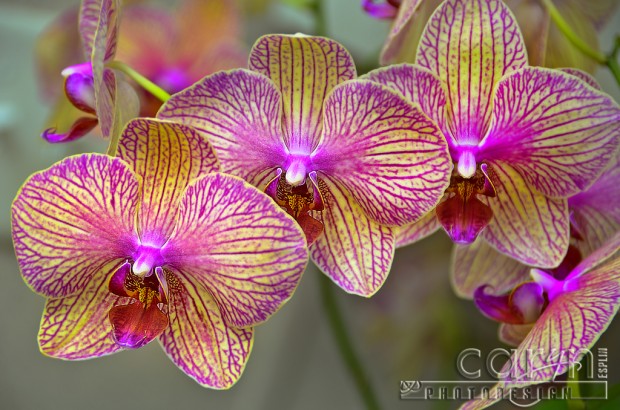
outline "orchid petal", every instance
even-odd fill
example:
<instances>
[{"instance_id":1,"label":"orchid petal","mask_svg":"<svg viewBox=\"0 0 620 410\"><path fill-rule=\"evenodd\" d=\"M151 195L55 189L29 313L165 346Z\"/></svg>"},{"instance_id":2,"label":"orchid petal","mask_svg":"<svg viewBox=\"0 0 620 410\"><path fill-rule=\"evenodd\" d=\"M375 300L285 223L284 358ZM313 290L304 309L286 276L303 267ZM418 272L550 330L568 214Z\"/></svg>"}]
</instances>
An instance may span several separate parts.
<instances>
[{"instance_id":1,"label":"orchid petal","mask_svg":"<svg viewBox=\"0 0 620 410\"><path fill-rule=\"evenodd\" d=\"M446 137L449 138L448 143L453 143L447 127L445 110L446 104L446 97L441 82L437 76L431 72L421 67L407 64L402 64L376 69L361 77L384 85L401 93L407 100L419 105L423 113L435 121Z\"/></svg>"},{"instance_id":2,"label":"orchid petal","mask_svg":"<svg viewBox=\"0 0 620 410\"><path fill-rule=\"evenodd\" d=\"M446 86L451 134L459 144L477 144L485 134L490 122L492 111L492 93L497 82L506 74L525 66L527 62L525 47L517 24L509 9L499 0L470 1L465 0L448 0L441 5L430 19L420 41L416 62L437 75Z\"/></svg>"},{"instance_id":3,"label":"orchid petal","mask_svg":"<svg viewBox=\"0 0 620 410\"><path fill-rule=\"evenodd\" d=\"M609 257L590 271L578 278L573 291L566 292L553 299L524 341L520 345L502 371L511 370L505 375L503 384L508 387L519 387L551 380L556 376L565 373L596 341L609 325L620 305L620 258L617 253L620 246L620 234L609 243L608 251L616 257ZM538 352L539 354L528 354L528 352ZM567 353L574 356L567 358Z\"/></svg>"},{"instance_id":4,"label":"orchid petal","mask_svg":"<svg viewBox=\"0 0 620 410\"><path fill-rule=\"evenodd\" d=\"M602 91L601 87L597 80L591 75L586 72L576 68L569 67L567 68L559 68L558 70L571 75L577 77L592 87L598 90Z\"/></svg>"},{"instance_id":5,"label":"orchid petal","mask_svg":"<svg viewBox=\"0 0 620 410\"><path fill-rule=\"evenodd\" d=\"M515 347L519 346L532 329L533 324L515 324L501 323L498 332L500 341L509 345Z\"/></svg>"},{"instance_id":6,"label":"orchid petal","mask_svg":"<svg viewBox=\"0 0 620 410\"><path fill-rule=\"evenodd\" d=\"M120 8L119 0L83 0L80 10L79 17L79 29L86 56L89 57L96 52L102 52L102 61L107 61L113 58L116 48L119 20L118 15ZM96 40L97 36L101 36L102 40ZM98 41L102 44L97 45ZM100 50L95 50L100 47Z\"/></svg>"},{"instance_id":7,"label":"orchid petal","mask_svg":"<svg viewBox=\"0 0 620 410\"><path fill-rule=\"evenodd\" d=\"M53 128L46 129L41 135L42 138L49 143L63 143L76 140L86 135L96 127L99 119L91 117L80 117L74 122L66 133L57 133L57 129Z\"/></svg>"},{"instance_id":8,"label":"orchid petal","mask_svg":"<svg viewBox=\"0 0 620 410\"><path fill-rule=\"evenodd\" d=\"M452 166L445 139L435 125L419 109L385 86L368 81L354 80L336 87L325 102L324 111L324 134L319 147L312 157L313 163L326 177L350 191L361 207L368 216L382 224L391 225L401 225L415 221L434 208L442 196L449 183Z\"/></svg>"},{"instance_id":9,"label":"orchid petal","mask_svg":"<svg viewBox=\"0 0 620 410\"><path fill-rule=\"evenodd\" d=\"M216 156L206 138L191 128L180 124L151 119L135 119L128 123L119 142L117 156L129 164L134 172L141 178L141 200L139 216L139 229L142 242L165 241L173 231L180 200L190 182L199 177L218 170L219 166Z\"/></svg>"},{"instance_id":10,"label":"orchid petal","mask_svg":"<svg viewBox=\"0 0 620 410\"><path fill-rule=\"evenodd\" d=\"M114 340L122 347L131 348L139 348L144 346L149 343L163 332L168 326L168 317L158 308L156 303L150 303L147 307L140 301L135 300L130 303L119 305L112 307L109 312L109 319L113 329Z\"/></svg>"},{"instance_id":11,"label":"orchid petal","mask_svg":"<svg viewBox=\"0 0 620 410\"><path fill-rule=\"evenodd\" d=\"M549 268L559 265L567 251L569 235L569 226L568 209L566 200L549 198L531 189L529 185L519 173L511 166L505 163L498 162L488 165L492 172L492 180L497 193L495 198L486 197L483 199L492 209L494 217L481 235L497 250L528 265Z\"/></svg>"},{"instance_id":12,"label":"orchid petal","mask_svg":"<svg viewBox=\"0 0 620 410\"><path fill-rule=\"evenodd\" d=\"M577 277L583 275L613 256L620 250L620 233L616 232L616 234L611 238L601 247L592 253L585 259L579 263L567 277L565 281L568 281Z\"/></svg>"},{"instance_id":13,"label":"orchid petal","mask_svg":"<svg viewBox=\"0 0 620 410\"><path fill-rule=\"evenodd\" d=\"M575 194L591 185L609 163L620 142L620 130L617 125L620 118L620 107L607 95L593 88L572 75L542 68L526 68L503 79L498 85L494 101L494 118L488 135L481 145L480 158L509 161L524 177L526 181L543 194L555 197L565 197Z\"/></svg>"},{"instance_id":14,"label":"orchid petal","mask_svg":"<svg viewBox=\"0 0 620 410\"><path fill-rule=\"evenodd\" d=\"M32 175L17 194L12 207L12 235L18 262L25 281L36 292L48 297L63 297L79 292L103 264L122 257L132 250L131 238L133 234L137 203L138 183L136 177L126 164L120 160L97 154L85 154L66 159L39 173Z\"/></svg>"},{"instance_id":15,"label":"orchid petal","mask_svg":"<svg viewBox=\"0 0 620 410\"><path fill-rule=\"evenodd\" d=\"M354 61L344 47L335 41L321 37L273 35L266 35L258 40L250 53L249 68L269 77L282 94L284 131L286 145L293 152L300 151L310 154L319 143L322 132L322 104L336 84L352 79L356 76Z\"/></svg>"},{"instance_id":16,"label":"orchid petal","mask_svg":"<svg viewBox=\"0 0 620 410\"><path fill-rule=\"evenodd\" d=\"M198 281L180 274L166 273L170 293L169 308L169 326L160 337L161 345L169 357L182 371L202 385L218 389L229 389L240 377L252 348L253 336L253 329L237 329L228 326L221 314L215 301L208 291Z\"/></svg>"},{"instance_id":17,"label":"orchid petal","mask_svg":"<svg viewBox=\"0 0 620 410\"><path fill-rule=\"evenodd\" d=\"M568 199L568 203L571 210L571 223L585 240L578 242L580 248L586 255L600 247L620 229L620 191L617 187L620 183L620 165L617 158L590 188Z\"/></svg>"},{"instance_id":18,"label":"orchid petal","mask_svg":"<svg viewBox=\"0 0 620 410\"><path fill-rule=\"evenodd\" d=\"M76 360L102 356L116 352L123 349L114 340L112 333L112 328L108 319L108 312L112 306L128 302L130 299L117 296L108 292L108 283L110 275L117 267L118 263L106 265L98 271L79 293L65 298L49 299L46 303L38 336L39 345L42 352L49 356L70 360Z\"/></svg>"},{"instance_id":19,"label":"orchid petal","mask_svg":"<svg viewBox=\"0 0 620 410\"><path fill-rule=\"evenodd\" d=\"M492 289L494 294L501 294L508 292L519 284L529 280L530 267L526 266L494 249L480 237L474 243L468 246L455 246L452 259L451 276L452 286L455 292L459 297L471 299L476 289L487 284Z\"/></svg>"},{"instance_id":20,"label":"orchid petal","mask_svg":"<svg viewBox=\"0 0 620 410\"><path fill-rule=\"evenodd\" d=\"M442 0L403 0L400 7L380 56L380 61L381 65L388 65L393 63L414 62L416 57L417 47L420 38L425 27L424 23L420 24L415 22L427 22Z\"/></svg>"},{"instance_id":21,"label":"orchid petal","mask_svg":"<svg viewBox=\"0 0 620 410\"><path fill-rule=\"evenodd\" d=\"M371 296L377 292L383 284L389 272L394 254L394 238L393 229L379 224L366 216L364 211L347 193L326 180L327 190L325 199L325 210L319 213L313 213L314 217L323 223L324 231L311 248L311 256L316 265L339 286L347 292L367 297Z\"/></svg>"},{"instance_id":22,"label":"orchid petal","mask_svg":"<svg viewBox=\"0 0 620 410\"><path fill-rule=\"evenodd\" d=\"M436 232L441 226L437 218L434 210L431 210L430 212L423 216L416 222L395 228L394 232L396 244L396 248L398 248L412 244Z\"/></svg>"},{"instance_id":23,"label":"orchid petal","mask_svg":"<svg viewBox=\"0 0 620 410\"><path fill-rule=\"evenodd\" d=\"M165 258L174 266L210 291L218 305L227 324L237 327L247 327L264 321L291 297L307 264L308 253L304 234L292 217L276 205L270 197L238 178L224 174L214 173L201 178L189 186L180 206L177 228L169 240L170 248L163 250Z\"/></svg>"},{"instance_id":24,"label":"orchid petal","mask_svg":"<svg viewBox=\"0 0 620 410\"><path fill-rule=\"evenodd\" d=\"M281 96L270 80L264 76L245 70L234 70L229 72L222 72L206 77L195 85L175 95L163 105L158 114L159 118L174 120L191 126L206 135L216 151L222 167L221 171L241 177L257 186L268 183L264 170L272 170L281 165L285 158L286 149L280 136Z\"/></svg>"}]
</instances>

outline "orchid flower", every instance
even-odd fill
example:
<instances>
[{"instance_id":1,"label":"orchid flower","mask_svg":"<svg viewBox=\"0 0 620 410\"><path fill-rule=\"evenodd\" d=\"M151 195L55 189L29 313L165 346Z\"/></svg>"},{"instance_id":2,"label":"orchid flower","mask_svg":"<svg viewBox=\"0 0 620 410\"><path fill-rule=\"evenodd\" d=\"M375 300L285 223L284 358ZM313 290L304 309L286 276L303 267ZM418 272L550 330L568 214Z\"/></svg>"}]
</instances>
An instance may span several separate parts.
<instances>
[{"instance_id":1,"label":"orchid flower","mask_svg":"<svg viewBox=\"0 0 620 410\"><path fill-rule=\"evenodd\" d=\"M12 208L12 235L18 262L25 282L36 292L48 298L39 330L39 347L45 355L70 360L92 358L143 346L156 338L175 364L200 384L215 388L228 388L240 377L252 346L253 326L265 320L290 298L307 263L308 253L303 233L292 218L276 206L269 197L238 178L218 173L218 162L208 141L187 126L150 119L136 119L129 122L120 138L116 158L97 154L85 154L68 158L30 177L16 196Z\"/></svg>"},{"instance_id":2,"label":"orchid flower","mask_svg":"<svg viewBox=\"0 0 620 410\"><path fill-rule=\"evenodd\" d=\"M88 115L77 118L66 133L57 133L54 128L46 129L41 136L50 143L68 142L82 137L99 124L104 138L112 137L111 152L114 152L115 139L121 133L121 128L127 120L137 116L139 103L133 89L125 82L118 78L114 71L104 65L113 59L116 49L119 19L119 0L83 0L79 15L79 29L84 51L87 61L67 67L61 72L65 79L64 88L66 96L73 106Z\"/></svg>"},{"instance_id":3,"label":"orchid flower","mask_svg":"<svg viewBox=\"0 0 620 410\"><path fill-rule=\"evenodd\" d=\"M158 117L181 122L192 126L207 136L215 148L224 172L239 176L265 191L297 220L306 235L314 263L346 292L370 296L378 290L388 274L394 253L394 226L416 220L434 207L448 184L451 167L445 141L436 126L421 111L395 92L372 82L355 80L355 66L349 54L339 43L326 38L303 36L269 35L259 39L250 53L249 68L214 74L172 97L160 110Z\"/></svg>"},{"instance_id":4,"label":"orchid flower","mask_svg":"<svg viewBox=\"0 0 620 410\"><path fill-rule=\"evenodd\" d=\"M499 373L500 380L488 397L466 403L462 409L482 409L501 399L500 388L504 391L529 385L547 382L564 373L580 359L586 349L590 349L606 329L617 312L620 305L620 233L616 233L606 244L580 263L563 279L555 278L547 272L534 268L531 273L533 281L530 288L536 288L544 294L545 302L543 311L525 338ZM525 302L527 296L520 301ZM528 292L531 296L535 292Z\"/></svg>"},{"instance_id":5,"label":"orchid flower","mask_svg":"<svg viewBox=\"0 0 620 410\"><path fill-rule=\"evenodd\" d=\"M541 286L531 281L530 276L531 267L519 263L499 253L484 243L478 241L469 247L456 247L453 260L453 286L460 297L473 298L480 310L488 317L502 323L500 327L500 338L507 344L518 345L526 335L542 312L545 304ZM590 254L600 247L620 230L620 194L616 188L620 182L620 169L617 159L602 176L587 190L568 199L571 218L571 244L563 261L557 268L548 270L547 274L558 280L563 280L581 260L582 256Z\"/></svg>"},{"instance_id":6,"label":"orchid flower","mask_svg":"<svg viewBox=\"0 0 620 410\"><path fill-rule=\"evenodd\" d=\"M400 65L375 70L365 77L393 88L421 107L439 126L448 142L455 167L450 185L436 210L417 223L400 229L396 244L402 246L412 243L442 227L456 244L470 244L479 236L499 251L525 264L547 268L555 267L561 262L567 250L569 238L569 217L567 199L590 186L609 164L620 141L620 107L608 96L574 75L565 72L528 66L522 37L510 10L501 1L487 0L476 2L448 0L433 15L422 35L416 65Z\"/></svg>"},{"instance_id":7,"label":"orchid flower","mask_svg":"<svg viewBox=\"0 0 620 410\"><path fill-rule=\"evenodd\" d=\"M186 0L181 3L177 12L173 14L161 8L143 5L135 5L124 9L119 35L116 59L125 63L172 95L191 85L206 75L222 70L246 66L247 52L240 41L241 34L238 12L235 2L227 0ZM141 115L154 116L162 102L145 91L141 91Z\"/></svg>"},{"instance_id":8,"label":"orchid flower","mask_svg":"<svg viewBox=\"0 0 620 410\"><path fill-rule=\"evenodd\" d=\"M517 21L523 33L531 65L553 67L573 67L592 72L596 66L596 62L588 58L576 49L551 20L548 12L540 0L506 0L507 5L515 15ZM378 1L362 0L362 7L374 18L394 18L391 29L382 51L380 61L384 65L403 62L414 62L423 27L440 4L442 0L412 0L392 1L382 0ZM553 0L567 22L584 41L598 49L597 33L618 5L617 0L600 0L595 2L584 0Z\"/></svg>"}]
</instances>

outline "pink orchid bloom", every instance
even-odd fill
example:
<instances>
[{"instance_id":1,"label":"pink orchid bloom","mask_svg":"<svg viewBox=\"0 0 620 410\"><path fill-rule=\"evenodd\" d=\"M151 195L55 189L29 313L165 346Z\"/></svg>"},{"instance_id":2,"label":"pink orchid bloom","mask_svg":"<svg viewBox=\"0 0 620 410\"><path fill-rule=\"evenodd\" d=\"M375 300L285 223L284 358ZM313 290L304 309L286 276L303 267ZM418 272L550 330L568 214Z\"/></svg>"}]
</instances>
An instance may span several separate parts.
<instances>
[{"instance_id":1,"label":"pink orchid bloom","mask_svg":"<svg viewBox=\"0 0 620 410\"><path fill-rule=\"evenodd\" d=\"M347 292L368 296L376 293L387 277L394 254L394 226L416 220L434 207L448 184L451 167L445 141L436 126L421 111L398 94L379 84L355 79L355 66L348 52L338 43L327 38L304 36L268 35L259 39L250 53L249 68L214 74L172 97L160 110L158 117L181 122L192 126L207 136L215 148L224 172L239 176L265 191L297 220L307 236L313 261L336 283Z\"/></svg>"},{"instance_id":2,"label":"pink orchid bloom","mask_svg":"<svg viewBox=\"0 0 620 410\"><path fill-rule=\"evenodd\" d=\"M491 0L472 1L448 0L437 9L422 35L415 66L406 64L379 69L368 74L366 78L397 90L415 103L438 124L449 144L454 167L451 183L442 201L435 210L417 223L399 229L397 243L400 247L414 242L442 227L455 243L470 244L479 236L499 251L527 265L552 268L560 264L567 250L569 239L569 218L567 198L587 189L609 164L620 141L620 108L610 97L573 74L557 70L528 67L523 40L510 10L501 1Z\"/></svg>"},{"instance_id":3,"label":"pink orchid bloom","mask_svg":"<svg viewBox=\"0 0 620 410\"><path fill-rule=\"evenodd\" d=\"M127 83L120 79L112 69L106 67L106 64L114 58L117 40L119 19L119 0L83 0L79 14L79 30L86 62L69 66L62 71L65 81L64 89L66 96L73 106L86 115L76 119L66 133L57 133L55 128L46 129L41 136L50 143L68 142L82 137L92 130L95 126L100 125L104 138L112 137L112 153L114 148L115 141L126 121L137 116L139 103L134 91Z\"/></svg>"},{"instance_id":4,"label":"pink orchid bloom","mask_svg":"<svg viewBox=\"0 0 620 410\"><path fill-rule=\"evenodd\" d=\"M549 13L540 0L506 0L506 4L514 14L523 34L529 57L529 63L534 66L544 66L553 68L572 67L592 72L596 67L596 63L576 49L551 20ZM441 0L406 0L398 1L376 0L362 0L362 7L374 18L394 18L391 29L382 51L380 61L382 65L415 61L418 45L424 26L441 3ZM598 49L598 31L617 7L619 3L615 0L599 0L594 2L585 0L555 0L554 2L573 31L588 44Z\"/></svg>"},{"instance_id":5,"label":"pink orchid bloom","mask_svg":"<svg viewBox=\"0 0 620 410\"><path fill-rule=\"evenodd\" d=\"M119 140L116 156L85 154L68 158L30 177L17 194L12 207L12 236L18 262L24 281L36 292L47 298L38 338L41 351L48 356L70 360L93 358L144 345L157 338L165 352L178 367L202 385L214 388L230 388L241 375L252 347L253 326L264 321L291 297L307 264L308 253L304 235L294 220L266 195L239 178L218 173L219 164L211 147L205 138L187 126L153 119L134 119L128 123Z\"/></svg>"},{"instance_id":6,"label":"pink orchid bloom","mask_svg":"<svg viewBox=\"0 0 620 410\"><path fill-rule=\"evenodd\" d=\"M579 361L586 350L591 348L609 325L620 307L620 233L617 233L603 246L581 262L563 279L559 279L544 271L533 268L531 273L533 280L528 286L537 292L523 292L517 305L529 305L528 309L540 302L539 291L544 294L545 306L542 313L525 337L499 372L499 381L487 396L466 403L461 409L472 410L483 409L502 399L502 392L509 392L513 389L550 381L566 372Z\"/></svg>"}]
</instances>

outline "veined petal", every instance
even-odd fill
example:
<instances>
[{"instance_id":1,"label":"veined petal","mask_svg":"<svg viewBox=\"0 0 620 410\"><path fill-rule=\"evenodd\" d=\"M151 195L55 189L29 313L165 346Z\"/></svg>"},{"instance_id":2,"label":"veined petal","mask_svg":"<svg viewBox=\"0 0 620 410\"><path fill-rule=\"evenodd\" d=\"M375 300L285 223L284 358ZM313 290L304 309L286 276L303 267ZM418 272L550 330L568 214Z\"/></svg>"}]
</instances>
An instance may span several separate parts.
<instances>
[{"instance_id":1,"label":"veined petal","mask_svg":"<svg viewBox=\"0 0 620 410\"><path fill-rule=\"evenodd\" d=\"M514 324L502 323L499 327L498 334L500 341L509 345L515 347L519 346L529 333L534 325L535 324Z\"/></svg>"},{"instance_id":2,"label":"veined petal","mask_svg":"<svg viewBox=\"0 0 620 410\"><path fill-rule=\"evenodd\" d=\"M616 234L606 242L603 246L599 248L578 264L567 277L566 280L573 279L579 276L583 275L604 262L608 259L619 255L617 255L620 249L620 233L616 231Z\"/></svg>"},{"instance_id":3,"label":"veined petal","mask_svg":"<svg viewBox=\"0 0 620 410\"><path fill-rule=\"evenodd\" d=\"M558 71L541 68L526 68L503 79L498 85L493 104L493 121L487 136L481 145L479 159L502 160L509 162L523 175L527 182L546 195L556 197L566 197L577 193L592 184L610 162L620 142L620 107L607 95L594 89L578 78Z\"/></svg>"},{"instance_id":4,"label":"veined petal","mask_svg":"<svg viewBox=\"0 0 620 410\"><path fill-rule=\"evenodd\" d=\"M568 199L568 204L571 211L571 223L583 238L578 244L584 254L588 254L600 247L620 229L620 191L617 187L620 183L620 165L617 158L590 188Z\"/></svg>"},{"instance_id":5,"label":"veined petal","mask_svg":"<svg viewBox=\"0 0 620 410\"><path fill-rule=\"evenodd\" d=\"M420 38L427 22L439 4L441 4L441 0L403 0L381 53L380 60L380 65L387 65L395 63L410 62L414 62Z\"/></svg>"},{"instance_id":6,"label":"veined petal","mask_svg":"<svg viewBox=\"0 0 620 410\"><path fill-rule=\"evenodd\" d=\"M494 294L503 294L511 290L519 284L529 280L529 273L531 268L499 252L486 243L482 238L478 238L475 242L468 246L456 245L452 254L451 278L453 289L459 297L471 299L476 289L485 285L489 286Z\"/></svg>"},{"instance_id":7,"label":"veined petal","mask_svg":"<svg viewBox=\"0 0 620 410\"><path fill-rule=\"evenodd\" d=\"M108 312L114 305L128 303L130 299L111 294L108 289L108 280L118 266L118 262L100 266L98 271L80 292L69 297L49 299L46 303L39 331L38 340L41 352L49 356L70 360L86 359L110 354L123 349L114 340L112 333L112 328L108 319Z\"/></svg>"},{"instance_id":8,"label":"veined petal","mask_svg":"<svg viewBox=\"0 0 620 410\"><path fill-rule=\"evenodd\" d=\"M441 226L437 218L434 210L432 210L423 216L416 222L399 227L394 228L394 232L396 244L396 248L398 248L412 244L436 232Z\"/></svg>"},{"instance_id":9,"label":"veined petal","mask_svg":"<svg viewBox=\"0 0 620 410\"><path fill-rule=\"evenodd\" d=\"M101 52L103 60L107 61L113 57L116 50L116 46L119 23L118 15L120 8L119 0L83 0L80 10L79 19L79 30L87 59L95 52ZM102 36L102 40L98 46L96 36ZM95 51L98 47L101 50Z\"/></svg>"},{"instance_id":10,"label":"veined petal","mask_svg":"<svg viewBox=\"0 0 620 410\"><path fill-rule=\"evenodd\" d=\"M527 62L525 47L518 27L510 10L500 0L448 0L441 5L430 19L420 41L416 62L436 74L445 85L448 101L448 113L452 135L459 144L477 144L485 134L490 122L492 110L492 92L497 82L506 74L525 66Z\"/></svg>"},{"instance_id":11,"label":"veined petal","mask_svg":"<svg viewBox=\"0 0 620 410\"><path fill-rule=\"evenodd\" d=\"M521 387L532 384L545 382L566 372L572 365L580 359L585 350L591 348L608 326L620 306L620 257L616 254L577 279L575 290L561 294L552 301L513 355L507 366L512 366L503 379L507 387ZM620 244L620 240L615 240L616 253ZM540 354L527 354L535 351ZM503 371L509 370L505 365Z\"/></svg>"},{"instance_id":12,"label":"veined petal","mask_svg":"<svg viewBox=\"0 0 620 410\"><path fill-rule=\"evenodd\" d=\"M33 175L28 179L17 194L12 206L12 236L18 262L25 281L36 292L48 297L63 297L79 292L103 264L131 253L138 194L138 179L123 161L98 154L85 154L66 159L46 170Z\"/></svg>"},{"instance_id":13,"label":"veined petal","mask_svg":"<svg viewBox=\"0 0 620 410\"><path fill-rule=\"evenodd\" d=\"M200 282L181 274L167 272L166 276L169 289L169 326L160 337L161 345L169 357L182 371L202 385L217 389L226 389L231 387L240 377L252 348L253 336L253 329L239 329L228 326L220 313L218 306L208 290L204 288Z\"/></svg>"},{"instance_id":14,"label":"veined petal","mask_svg":"<svg viewBox=\"0 0 620 410\"><path fill-rule=\"evenodd\" d=\"M494 217L482 233L482 237L488 241L497 250L528 265L546 268L551 268L560 264L567 250L569 237L569 226L568 209L566 200L549 198L532 189L522 176L511 166L503 162L496 162L488 165L492 171L491 176L496 192L496 198L487 197L483 199L492 209Z\"/></svg>"},{"instance_id":15,"label":"veined petal","mask_svg":"<svg viewBox=\"0 0 620 410\"><path fill-rule=\"evenodd\" d=\"M586 72L576 68L570 67L560 68L558 70L571 75L577 77L592 87L598 90L602 90L601 86L595 78L591 75Z\"/></svg>"},{"instance_id":16,"label":"veined petal","mask_svg":"<svg viewBox=\"0 0 620 410\"><path fill-rule=\"evenodd\" d=\"M327 38L301 35L266 35L257 40L250 54L249 68L269 77L281 93L284 113L283 118L283 126L286 145L292 151L312 152L319 142L322 131L322 109L324 101L335 86L344 81L353 79L356 75L354 62L346 49L337 42Z\"/></svg>"},{"instance_id":17,"label":"veined petal","mask_svg":"<svg viewBox=\"0 0 620 410\"><path fill-rule=\"evenodd\" d=\"M158 117L182 122L193 127L207 136L214 147L221 164L221 171L242 177L258 187L267 182L264 173L282 165L286 157L286 148L281 137L281 96L271 81L264 76L245 70L234 70L229 72L222 72L206 77L195 85L175 95L164 104L158 113Z\"/></svg>"},{"instance_id":18,"label":"veined petal","mask_svg":"<svg viewBox=\"0 0 620 410\"><path fill-rule=\"evenodd\" d=\"M136 119L128 123L119 142L117 156L129 164L137 175L141 177L141 199L139 217L139 229L142 242L165 240L171 234L175 224L180 200L190 182L199 177L218 170L219 166L216 156L206 138L190 127L181 124L153 119Z\"/></svg>"},{"instance_id":19,"label":"veined petal","mask_svg":"<svg viewBox=\"0 0 620 410\"><path fill-rule=\"evenodd\" d=\"M368 81L356 80L337 86L326 100L324 108L324 135L318 148L312 155L313 165L325 176L348 190L368 216L382 224L401 225L415 221L435 207L449 184L452 165L445 139L439 130L419 109L385 86Z\"/></svg>"},{"instance_id":20,"label":"veined petal","mask_svg":"<svg viewBox=\"0 0 620 410\"><path fill-rule=\"evenodd\" d=\"M229 175L214 173L201 178L189 186L182 200L176 229L169 241L169 248L162 250L164 258L173 266L209 290L218 305L227 324L237 327L247 327L264 321L292 296L308 261L308 253L304 234L295 221L268 196L240 179Z\"/></svg>"},{"instance_id":21,"label":"veined petal","mask_svg":"<svg viewBox=\"0 0 620 410\"><path fill-rule=\"evenodd\" d=\"M423 113L432 119L440 127L448 141L449 144L453 142L447 127L445 114L446 98L444 90L441 82L437 76L428 70L416 65L402 64L376 69L361 77L384 85L399 92L408 100L419 105Z\"/></svg>"},{"instance_id":22,"label":"veined petal","mask_svg":"<svg viewBox=\"0 0 620 410\"><path fill-rule=\"evenodd\" d=\"M311 256L316 265L339 286L347 292L367 297L371 296L380 289L388 275L394 255L395 244L393 229L379 224L366 216L362 208L347 193L327 180L328 193L324 199L326 209L321 212L312 215L323 223L324 231L311 248Z\"/></svg>"}]
</instances>

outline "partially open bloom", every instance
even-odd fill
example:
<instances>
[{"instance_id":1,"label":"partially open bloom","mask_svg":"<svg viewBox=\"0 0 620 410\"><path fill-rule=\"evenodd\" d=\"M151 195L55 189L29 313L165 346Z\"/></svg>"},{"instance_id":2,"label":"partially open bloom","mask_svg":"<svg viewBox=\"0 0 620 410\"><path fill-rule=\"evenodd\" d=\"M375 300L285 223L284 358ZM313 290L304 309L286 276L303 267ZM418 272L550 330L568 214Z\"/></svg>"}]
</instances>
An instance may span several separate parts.
<instances>
[{"instance_id":1,"label":"partially open bloom","mask_svg":"<svg viewBox=\"0 0 620 410\"><path fill-rule=\"evenodd\" d=\"M66 96L73 106L86 115L79 117L66 133L57 133L55 128L46 129L41 136L47 141L55 143L72 141L85 135L99 124L104 137L118 136L124 123L137 115L139 106L136 94L130 86L119 78L112 69L104 65L115 57L119 19L119 7L118 0L83 0L79 14L79 29L86 61L66 68L61 72L65 79L64 89Z\"/></svg>"},{"instance_id":2,"label":"partially open bloom","mask_svg":"<svg viewBox=\"0 0 620 410\"><path fill-rule=\"evenodd\" d=\"M470 246L456 246L453 260L453 287L460 296L467 298L473 297L480 310L487 316L501 323L500 338L506 343L518 345L541 315L546 303L541 286L531 281L530 272L532 267L524 265L499 253L483 242L479 241ZM620 230L620 191L616 188L620 182L620 168L616 160L589 189L569 198L568 202L570 211L571 227L571 244L562 262L557 268L546 270L545 274L562 281L582 259L599 248Z\"/></svg>"},{"instance_id":3,"label":"partially open bloom","mask_svg":"<svg viewBox=\"0 0 620 410\"><path fill-rule=\"evenodd\" d=\"M208 142L189 127L150 119L136 119L129 122L120 139L116 158L95 154L86 154L68 158L29 178L17 195L12 206L12 234L17 258L24 280L36 292L48 298L40 327L39 342L42 353L69 360L95 357L142 346L157 338L174 363L201 384L216 388L229 388L240 376L252 347L252 326L265 320L290 298L307 263L308 255L303 233L292 218L276 206L270 198L239 178L217 173L218 162Z\"/></svg>"},{"instance_id":4,"label":"partially open bloom","mask_svg":"<svg viewBox=\"0 0 620 410\"><path fill-rule=\"evenodd\" d=\"M549 381L562 374L580 360L586 350L591 348L608 326L620 307L620 233L616 233L606 244L580 263L563 279L555 278L547 272L536 269L531 270L533 281L529 286L544 297L543 312L524 339L498 374L500 381L487 397L466 403L463 409L482 409L501 399L500 388L507 392L511 389ZM528 305L536 305L532 299Z\"/></svg>"},{"instance_id":5,"label":"partially open bloom","mask_svg":"<svg viewBox=\"0 0 620 410\"><path fill-rule=\"evenodd\" d=\"M420 106L439 126L448 142L455 167L450 185L436 210L422 221L399 230L398 245L407 245L425 236L442 226L455 243L470 244L479 236L501 252L529 265L550 268L558 265L566 253L569 237L569 216L566 198L583 190L593 183L609 163L620 141L620 107L608 96L576 76L562 71L528 67L523 41L511 13L503 3L493 0L474 2L447 0L433 15L422 36L415 65L399 65L376 70L368 74L367 78L395 89Z\"/></svg>"},{"instance_id":6,"label":"partially open bloom","mask_svg":"<svg viewBox=\"0 0 620 410\"><path fill-rule=\"evenodd\" d=\"M191 125L207 136L215 148L223 171L240 176L265 191L296 219L306 233L314 262L340 286L348 292L369 296L377 291L388 274L394 251L394 226L416 220L434 207L448 183L451 166L445 141L436 126L421 111L395 92L373 82L356 80L354 63L346 50L336 42L325 38L304 36L269 35L258 40L250 54L250 70L234 70L208 76L193 86L173 96L161 109L157 116Z\"/></svg>"},{"instance_id":7,"label":"partially open bloom","mask_svg":"<svg viewBox=\"0 0 620 410\"><path fill-rule=\"evenodd\" d=\"M549 13L540 0L506 0L505 2L514 14L523 34L530 65L552 67L574 67L592 72L596 66L595 62L577 50L551 20ZM362 0L362 6L375 18L393 18L394 20L380 57L381 64L388 64L414 61L423 27L440 4L442 0L405 0L399 1L377 0ZM594 2L586 0L553 0L563 17L575 33L589 45L598 48L598 32L618 5L617 0L599 0Z\"/></svg>"},{"instance_id":8,"label":"partially open bloom","mask_svg":"<svg viewBox=\"0 0 620 410\"><path fill-rule=\"evenodd\" d=\"M222 70L246 66L247 58L247 51L240 41L241 34L238 12L235 1L225 0L185 0L179 4L178 10L173 13L162 8L140 4L124 8L119 32L116 59L125 63L171 94L175 93L191 85L206 75ZM154 116L161 105L160 101L147 92L140 89L141 107L141 115Z\"/></svg>"}]
</instances>

